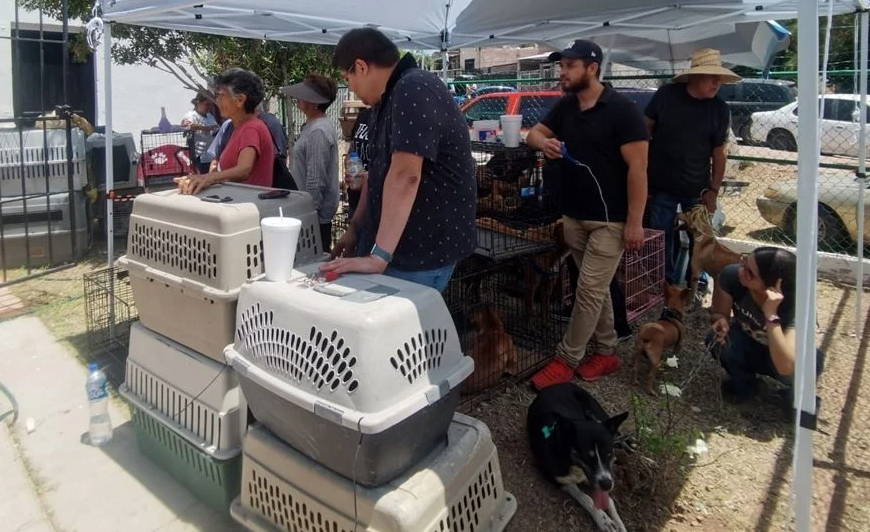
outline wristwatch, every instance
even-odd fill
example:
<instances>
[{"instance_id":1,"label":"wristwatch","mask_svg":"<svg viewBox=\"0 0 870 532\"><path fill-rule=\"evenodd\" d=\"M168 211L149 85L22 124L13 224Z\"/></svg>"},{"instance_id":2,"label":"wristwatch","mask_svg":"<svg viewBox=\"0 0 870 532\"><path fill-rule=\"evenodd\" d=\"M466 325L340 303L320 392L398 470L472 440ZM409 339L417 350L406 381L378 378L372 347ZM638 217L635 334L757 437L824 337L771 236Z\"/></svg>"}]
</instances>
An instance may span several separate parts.
<instances>
[{"instance_id":1,"label":"wristwatch","mask_svg":"<svg viewBox=\"0 0 870 532\"><path fill-rule=\"evenodd\" d=\"M777 315L773 314L775 315L768 316L766 319L767 324L781 324L781 318Z\"/></svg>"},{"instance_id":2,"label":"wristwatch","mask_svg":"<svg viewBox=\"0 0 870 532\"><path fill-rule=\"evenodd\" d=\"M370 254L383 260L388 264L393 260L393 254L386 251L381 248L375 243L371 250Z\"/></svg>"}]
</instances>

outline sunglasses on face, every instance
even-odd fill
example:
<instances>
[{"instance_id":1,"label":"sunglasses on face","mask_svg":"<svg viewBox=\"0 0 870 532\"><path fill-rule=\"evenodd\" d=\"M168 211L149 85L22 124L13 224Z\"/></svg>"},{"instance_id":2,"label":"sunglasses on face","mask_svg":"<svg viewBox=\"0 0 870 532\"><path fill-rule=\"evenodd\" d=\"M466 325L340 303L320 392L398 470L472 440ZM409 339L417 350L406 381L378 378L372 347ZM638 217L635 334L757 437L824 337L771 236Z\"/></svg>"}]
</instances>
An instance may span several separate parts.
<instances>
[{"instance_id":1,"label":"sunglasses on face","mask_svg":"<svg viewBox=\"0 0 870 532\"><path fill-rule=\"evenodd\" d=\"M746 275L749 280L753 280L758 278L758 275L749 267L748 263L748 259L749 253L744 253L740 255L739 264L743 269Z\"/></svg>"}]
</instances>

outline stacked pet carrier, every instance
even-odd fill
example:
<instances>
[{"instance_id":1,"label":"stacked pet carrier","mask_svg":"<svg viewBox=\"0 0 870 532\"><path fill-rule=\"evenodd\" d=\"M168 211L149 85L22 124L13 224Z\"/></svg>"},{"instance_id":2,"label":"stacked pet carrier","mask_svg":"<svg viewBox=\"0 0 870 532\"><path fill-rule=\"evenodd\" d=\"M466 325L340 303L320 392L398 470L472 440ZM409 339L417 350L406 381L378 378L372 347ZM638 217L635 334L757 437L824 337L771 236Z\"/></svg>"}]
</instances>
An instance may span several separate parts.
<instances>
[{"instance_id":1,"label":"stacked pet carrier","mask_svg":"<svg viewBox=\"0 0 870 532\"><path fill-rule=\"evenodd\" d=\"M107 172L105 162L105 138L101 135L91 135L87 140L87 150L98 194L98 198L94 205L96 218L100 219L100 235L105 237L108 233L106 209L107 198L113 199L113 237L126 237L128 230L133 200L145 190L138 185L139 158L133 134L115 132L113 136L113 152L112 187L107 191Z\"/></svg>"},{"instance_id":2,"label":"stacked pet carrier","mask_svg":"<svg viewBox=\"0 0 870 532\"><path fill-rule=\"evenodd\" d=\"M67 146L67 129L10 129L0 131L0 233L2 240L0 263L6 268L14 268L28 264L32 267L73 261L87 249L88 237L84 195L82 189L86 182L85 141L83 131L74 127L71 131L71 176Z\"/></svg>"},{"instance_id":3,"label":"stacked pet carrier","mask_svg":"<svg viewBox=\"0 0 870 532\"><path fill-rule=\"evenodd\" d=\"M461 352L458 336L441 294L428 287L381 275L346 275L328 283L317 274L317 263L297 269L296 276L287 283L253 282L244 284L239 295L234 343L225 349L226 360L235 370L247 405L256 420L244 437L240 495L231 507L232 516L247 528L258 531L376 530L384 532L501 531L515 511L515 501L504 490L496 451L486 425L456 413L461 383L473 372L473 362Z\"/></svg>"},{"instance_id":4,"label":"stacked pet carrier","mask_svg":"<svg viewBox=\"0 0 870 532\"><path fill-rule=\"evenodd\" d=\"M131 328L125 379L120 391L132 406L133 422L141 451L202 499L225 512L240 490L242 426L247 412L239 407L240 395L236 373L224 363L223 348L233 342L237 301L241 286L264 271L260 218L283 214L303 221L303 231L297 250L297 263L311 262L322 256L317 219L311 197L296 191L284 197L263 200L259 197L273 189L226 183L206 189L197 196L186 196L170 191L139 195L133 203L128 240L128 254L118 261L127 270L140 321Z\"/></svg>"}]
</instances>

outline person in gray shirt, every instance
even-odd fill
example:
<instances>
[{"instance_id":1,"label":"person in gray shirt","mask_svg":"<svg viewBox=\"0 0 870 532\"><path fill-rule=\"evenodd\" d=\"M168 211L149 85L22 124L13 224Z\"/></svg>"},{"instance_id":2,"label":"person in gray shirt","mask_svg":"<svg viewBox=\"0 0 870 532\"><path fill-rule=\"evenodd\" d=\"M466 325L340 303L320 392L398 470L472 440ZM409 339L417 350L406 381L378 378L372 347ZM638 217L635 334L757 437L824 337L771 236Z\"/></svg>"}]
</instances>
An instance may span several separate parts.
<instances>
[{"instance_id":1,"label":"person in gray shirt","mask_svg":"<svg viewBox=\"0 0 870 532\"><path fill-rule=\"evenodd\" d=\"M339 203L338 148L338 140L334 122L324 113L337 97L337 85L334 80L318 74L310 74L302 82L282 88L282 92L286 97L295 99L297 107L302 111L306 118L299 137L293 145L291 161L291 172L300 188L311 195L319 221L323 248L328 253L331 248L331 238L332 220L337 211Z\"/></svg>"}]
</instances>

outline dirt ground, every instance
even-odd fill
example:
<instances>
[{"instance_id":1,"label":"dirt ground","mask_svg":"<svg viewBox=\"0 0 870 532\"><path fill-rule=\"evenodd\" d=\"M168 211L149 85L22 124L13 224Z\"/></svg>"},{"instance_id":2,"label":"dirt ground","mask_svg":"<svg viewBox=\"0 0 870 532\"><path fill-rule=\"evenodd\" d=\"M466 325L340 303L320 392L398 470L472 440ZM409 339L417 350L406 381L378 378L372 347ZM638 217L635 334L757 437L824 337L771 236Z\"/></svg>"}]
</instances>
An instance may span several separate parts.
<instances>
[{"instance_id":1,"label":"dirt ground","mask_svg":"<svg viewBox=\"0 0 870 532\"><path fill-rule=\"evenodd\" d=\"M786 418L776 399L775 384L766 384L760 398L735 407L720 400L718 389L721 372L715 360L703 351L702 341L707 329L706 310L698 310L687 318L687 337L678 358L678 368L667 368L658 381L676 384L683 390L680 399L650 399L630 383L629 356L631 341L619 345L624 369L598 382L582 384L613 414L628 410L632 413L622 430L638 439L642 447L638 452L618 458L615 498L629 532L654 531L681 532L691 530L765 532L784 529L791 480L794 421ZM850 287L819 283L817 343L827 355L827 364L817 390L822 399L818 430L814 436L813 507L814 530L854 532L870 531L870 397L864 376L869 326L864 326L863 342L854 337L856 292ZM520 508L507 529L511 532L552 532L594 530L593 525L576 503L541 478L534 466L525 436L525 411L533 396L526 382L513 385L469 411L489 425L497 445L506 488L518 498ZM672 449L701 437L710 451L691 460L683 450L670 455L649 450L668 434L679 442ZM867 323L867 295L864 296L864 319ZM638 431L639 423L649 428Z\"/></svg>"}]
</instances>

